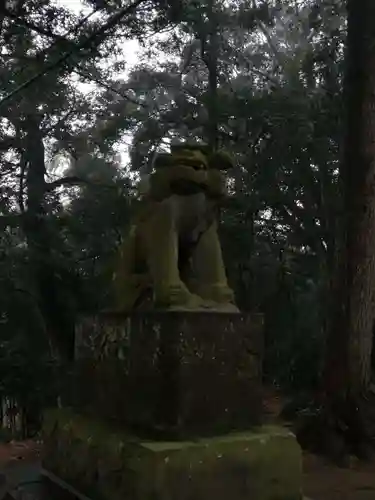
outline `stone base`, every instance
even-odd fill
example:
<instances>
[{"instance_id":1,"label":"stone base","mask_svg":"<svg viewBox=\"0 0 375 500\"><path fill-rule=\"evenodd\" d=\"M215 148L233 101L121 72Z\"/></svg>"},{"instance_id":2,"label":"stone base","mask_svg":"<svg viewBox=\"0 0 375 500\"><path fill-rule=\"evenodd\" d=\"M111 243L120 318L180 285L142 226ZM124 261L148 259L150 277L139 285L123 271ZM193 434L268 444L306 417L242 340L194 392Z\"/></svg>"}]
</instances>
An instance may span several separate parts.
<instances>
[{"instance_id":1,"label":"stone base","mask_svg":"<svg viewBox=\"0 0 375 500\"><path fill-rule=\"evenodd\" d=\"M294 436L285 429L276 427L261 427L256 430L191 441L171 442L146 442L129 435L118 433L95 422L65 409L49 411L46 415L44 429L45 454L42 465L94 500L123 500L127 498L134 500L229 500L302 500L302 465L301 451Z\"/></svg>"},{"instance_id":2,"label":"stone base","mask_svg":"<svg viewBox=\"0 0 375 500\"><path fill-rule=\"evenodd\" d=\"M84 318L76 326L76 374L72 384L75 394L66 405L76 407L80 413L84 412L112 423L131 428L148 439L190 439L194 436L225 433L233 429L244 430L260 422L261 408L262 315L210 312L169 312L137 312L129 316L108 314Z\"/></svg>"}]
</instances>

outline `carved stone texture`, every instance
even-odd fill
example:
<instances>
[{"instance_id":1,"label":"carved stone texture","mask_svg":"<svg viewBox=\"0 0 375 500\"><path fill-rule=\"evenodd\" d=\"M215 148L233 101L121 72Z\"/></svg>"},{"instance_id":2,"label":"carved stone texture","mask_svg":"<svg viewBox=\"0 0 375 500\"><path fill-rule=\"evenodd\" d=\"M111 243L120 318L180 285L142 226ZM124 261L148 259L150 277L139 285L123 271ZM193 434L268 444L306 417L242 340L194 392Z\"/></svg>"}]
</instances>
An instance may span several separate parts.
<instances>
[{"instance_id":1,"label":"carved stone texture","mask_svg":"<svg viewBox=\"0 0 375 500\"><path fill-rule=\"evenodd\" d=\"M243 429L259 422L261 407L262 316L234 313L173 313L153 313L136 313L126 318L120 315L103 315L82 319L77 328L76 337L76 365L78 378L75 382L75 403L82 410L111 421L129 425L139 432L145 432L154 438L159 431L162 437L179 438L192 435L216 434L235 429Z\"/></svg>"},{"instance_id":2,"label":"carved stone texture","mask_svg":"<svg viewBox=\"0 0 375 500\"><path fill-rule=\"evenodd\" d=\"M231 163L224 154L208 155L203 146L190 147L184 145L173 148L172 153L157 156L154 170L150 175L148 187L141 189L142 199L130 230L120 247L113 277L113 294L114 310L128 312L138 309L151 295L153 307L171 310L218 310L228 312L238 312L234 299L234 293L228 285L218 233L218 209L226 194L225 176L220 169L230 168Z\"/></svg>"}]
</instances>

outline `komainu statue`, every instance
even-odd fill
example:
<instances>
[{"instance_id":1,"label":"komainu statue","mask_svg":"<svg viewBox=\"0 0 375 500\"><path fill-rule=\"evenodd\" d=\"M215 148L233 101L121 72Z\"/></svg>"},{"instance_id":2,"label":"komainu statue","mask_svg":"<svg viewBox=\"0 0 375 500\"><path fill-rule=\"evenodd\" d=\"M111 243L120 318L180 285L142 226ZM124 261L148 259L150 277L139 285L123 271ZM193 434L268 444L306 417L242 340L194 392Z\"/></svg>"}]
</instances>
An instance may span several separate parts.
<instances>
[{"instance_id":1,"label":"komainu statue","mask_svg":"<svg viewBox=\"0 0 375 500\"><path fill-rule=\"evenodd\" d=\"M152 308L174 310L192 310L239 311L235 305L233 292L228 286L217 229L218 223L218 209L220 202L226 194L225 177L222 172L232 167L232 163L228 155L220 152L209 154L206 146L180 144L171 147L171 153L159 154L155 160L153 173L140 186L141 201L139 209L128 234L120 249L116 271L113 276L115 300L115 310L129 312L152 300Z\"/></svg>"}]
</instances>

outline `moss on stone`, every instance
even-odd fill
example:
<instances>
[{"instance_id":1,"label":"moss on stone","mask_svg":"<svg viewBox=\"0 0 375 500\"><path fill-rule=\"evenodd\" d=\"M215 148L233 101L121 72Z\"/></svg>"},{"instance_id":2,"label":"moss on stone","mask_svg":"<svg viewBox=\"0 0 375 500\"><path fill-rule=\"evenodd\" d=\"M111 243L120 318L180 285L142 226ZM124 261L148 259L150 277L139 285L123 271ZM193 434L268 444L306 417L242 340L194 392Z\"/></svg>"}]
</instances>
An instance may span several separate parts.
<instances>
[{"instance_id":1,"label":"moss on stone","mask_svg":"<svg viewBox=\"0 0 375 500\"><path fill-rule=\"evenodd\" d=\"M238 433L212 438L181 442L143 442L133 436L107 428L99 423L76 414L66 409L48 411L45 418L44 435L46 444L45 469L53 464L53 471L88 495L99 500L160 500L205 500L209 498L241 500L301 500L301 452L294 436L285 429L276 427L261 427L255 431Z\"/></svg>"},{"instance_id":2,"label":"moss on stone","mask_svg":"<svg viewBox=\"0 0 375 500\"><path fill-rule=\"evenodd\" d=\"M135 438L130 435L116 431L110 431L108 427L99 421L86 417L76 413L70 408L62 409L51 409L45 412L43 428L43 433L48 436L56 427L60 432L70 434L76 438L93 446L98 446L107 449L112 452L126 443L132 442Z\"/></svg>"}]
</instances>

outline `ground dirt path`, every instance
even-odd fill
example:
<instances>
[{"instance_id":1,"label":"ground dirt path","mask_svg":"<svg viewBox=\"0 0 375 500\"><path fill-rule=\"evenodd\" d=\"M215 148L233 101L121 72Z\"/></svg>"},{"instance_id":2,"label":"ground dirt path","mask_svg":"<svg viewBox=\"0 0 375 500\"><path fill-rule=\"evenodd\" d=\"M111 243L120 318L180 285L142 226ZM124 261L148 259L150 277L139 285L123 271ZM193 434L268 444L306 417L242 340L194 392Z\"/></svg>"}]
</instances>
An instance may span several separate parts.
<instances>
[{"instance_id":1,"label":"ground dirt path","mask_svg":"<svg viewBox=\"0 0 375 500\"><path fill-rule=\"evenodd\" d=\"M375 500L375 463L369 464L362 464L354 460L350 468L339 468L319 457L306 453L303 458L304 476L304 494L313 500ZM29 472L30 466L38 466L41 449L41 445L32 441L14 442L7 444L0 444L0 473L4 473L7 477L7 483L16 483ZM274 394L267 394L265 398L265 406L267 417L270 421L279 421L278 415L282 406L282 398ZM6 484L1 484L0 476L0 496Z\"/></svg>"},{"instance_id":2,"label":"ground dirt path","mask_svg":"<svg viewBox=\"0 0 375 500\"><path fill-rule=\"evenodd\" d=\"M375 463L368 464L364 464L354 459L349 468L341 468L337 467L323 458L305 452L303 456L304 484L304 495L313 500L375 500ZM283 397L272 389L265 390L264 399L264 406L266 417L270 422L276 422L282 425L284 424L279 417L280 412L285 401Z\"/></svg>"},{"instance_id":3,"label":"ground dirt path","mask_svg":"<svg viewBox=\"0 0 375 500\"><path fill-rule=\"evenodd\" d=\"M31 440L20 442L12 442L5 444L0 442L0 499L2 499L6 491L14 489L19 483L26 482L33 478L39 469L39 460L41 448L40 444Z\"/></svg>"},{"instance_id":4,"label":"ground dirt path","mask_svg":"<svg viewBox=\"0 0 375 500\"><path fill-rule=\"evenodd\" d=\"M304 494L308 497L314 500L375 500L375 464L360 464L356 462L349 468L338 468L313 455L305 454L304 459Z\"/></svg>"}]
</instances>

